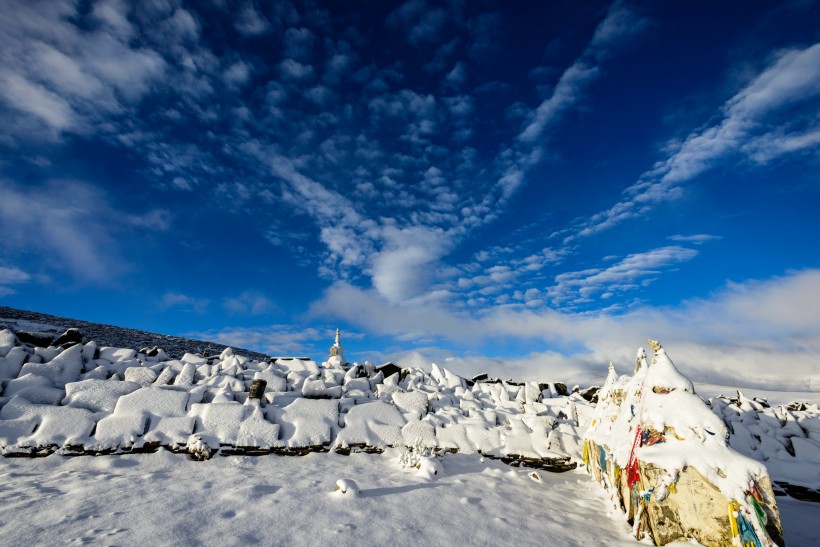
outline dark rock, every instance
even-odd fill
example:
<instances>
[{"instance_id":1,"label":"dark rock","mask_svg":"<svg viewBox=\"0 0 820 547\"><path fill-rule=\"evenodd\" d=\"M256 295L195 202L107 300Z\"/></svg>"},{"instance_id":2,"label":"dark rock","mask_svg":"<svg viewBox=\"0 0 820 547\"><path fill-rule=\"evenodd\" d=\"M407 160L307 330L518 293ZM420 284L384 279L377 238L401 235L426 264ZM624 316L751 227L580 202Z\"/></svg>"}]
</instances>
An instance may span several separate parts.
<instances>
[{"instance_id":1,"label":"dark rock","mask_svg":"<svg viewBox=\"0 0 820 547\"><path fill-rule=\"evenodd\" d=\"M259 400L263 399L265 390L267 383L264 379L255 379L252 383L249 390L248 398L252 400Z\"/></svg>"},{"instance_id":2,"label":"dark rock","mask_svg":"<svg viewBox=\"0 0 820 547\"><path fill-rule=\"evenodd\" d=\"M473 377L472 380L474 382L480 382L488 380L488 374L486 373L482 373Z\"/></svg>"},{"instance_id":3,"label":"dark rock","mask_svg":"<svg viewBox=\"0 0 820 547\"><path fill-rule=\"evenodd\" d=\"M476 383L495 384L500 384L504 382L500 379L496 378L487 378L487 379L480 380L482 379L476 380L475 381Z\"/></svg>"},{"instance_id":4,"label":"dark rock","mask_svg":"<svg viewBox=\"0 0 820 547\"><path fill-rule=\"evenodd\" d=\"M74 345L83 342L83 336L79 329L75 328L69 328L52 342L52 345L57 346L62 346L65 344L69 344Z\"/></svg>"},{"instance_id":5,"label":"dark rock","mask_svg":"<svg viewBox=\"0 0 820 547\"><path fill-rule=\"evenodd\" d=\"M553 384L553 386L558 395L565 396L569 395L566 384L559 382L557 382Z\"/></svg>"},{"instance_id":6,"label":"dark rock","mask_svg":"<svg viewBox=\"0 0 820 547\"><path fill-rule=\"evenodd\" d=\"M138 352L143 354L147 357L156 357L162 349L156 346L155 346L151 348L143 348Z\"/></svg>"},{"instance_id":7,"label":"dark rock","mask_svg":"<svg viewBox=\"0 0 820 547\"><path fill-rule=\"evenodd\" d=\"M44 348L48 347L52 344L53 336L52 334L44 332L34 332L22 331L16 333L18 340L22 343Z\"/></svg>"},{"instance_id":8,"label":"dark rock","mask_svg":"<svg viewBox=\"0 0 820 547\"><path fill-rule=\"evenodd\" d=\"M384 449L380 447L375 447L365 444L352 444L346 447L341 446L337 446L334 448L334 452L341 455L349 455L353 452L356 453L379 454L384 452Z\"/></svg>"},{"instance_id":9,"label":"dark rock","mask_svg":"<svg viewBox=\"0 0 820 547\"><path fill-rule=\"evenodd\" d=\"M598 403L598 394L601 388L597 386L593 386L579 391L581 397L590 402L594 403Z\"/></svg>"},{"instance_id":10,"label":"dark rock","mask_svg":"<svg viewBox=\"0 0 820 547\"><path fill-rule=\"evenodd\" d=\"M391 362L388 362L376 368L377 372L382 372L385 378L397 373L401 375L402 368Z\"/></svg>"},{"instance_id":11,"label":"dark rock","mask_svg":"<svg viewBox=\"0 0 820 547\"><path fill-rule=\"evenodd\" d=\"M493 459L499 459L504 463L513 467L523 467L540 469L546 471L560 473L572 470L577 467L577 463L573 462L569 457L543 458L533 458L514 455L503 457L498 457L482 454L486 457Z\"/></svg>"},{"instance_id":12,"label":"dark rock","mask_svg":"<svg viewBox=\"0 0 820 547\"><path fill-rule=\"evenodd\" d=\"M786 406L786 410L793 411L804 411L808 409L808 405L804 402L793 402Z\"/></svg>"}]
</instances>

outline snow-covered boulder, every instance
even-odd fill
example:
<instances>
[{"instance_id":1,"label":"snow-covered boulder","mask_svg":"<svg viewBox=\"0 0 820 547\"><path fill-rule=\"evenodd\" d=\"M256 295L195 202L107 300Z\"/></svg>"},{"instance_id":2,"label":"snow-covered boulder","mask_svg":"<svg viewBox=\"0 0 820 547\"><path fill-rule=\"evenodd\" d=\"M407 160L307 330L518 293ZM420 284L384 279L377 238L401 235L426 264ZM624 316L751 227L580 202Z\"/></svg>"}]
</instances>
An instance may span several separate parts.
<instances>
[{"instance_id":1,"label":"snow-covered boulder","mask_svg":"<svg viewBox=\"0 0 820 547\"><path fill-rule=\"evenodd\" d=\"M19 375L23 364L27 359L29 354L21 347L15 347L9 348L4 357L0 357L0 380L5 379L14 379Z\"/></svg>"},{"instance_id":2,"label":"snow-covered boulder","mask_svg":"<svg viewBox=\"0 0 820 547\"><path fill-rule=\"evenodd\" d=\"M343 450L353 446L362 446L382 449L391 446L401 446L403 442L402 429L406 423L405 419L395 406L381 401L375 401L355 406L349 410L345 417L345 427L338 433L335 445Z\"/></svg>"},{"instance_id":3,"label":"snow-covered boulder","mask_svg":"<svg viewBox=\"0 0 820 547\"><path fill-rule=\"evenodd\" d=\"M130 382L114 382L96 379L79 381L66 384L66 397L62 400L62 405L78 408L83 408L93 412L113 412L119 398L140 389L141 385Z\"/></svg>"},{"instance_id":4,"label":"snow-covered boulder","mask_svg":"<svg viewBox=\"0 0 820 547\"><path fill-rule=\"evenodd\" d=\"M268 415L280 426L281 441L290 448L304 448L328 445L339 428L339 404L337 400L295 398L283 408L269 408Z\"/></svg>"},{"instance_id":5,"label":"snow-covered boulder","mask_svg":"<svg viewBox=\"0 0 820 547\"><path fill-rule=\"evenodd\" d=\"M0 358L6 357L6 356L11 349L15 347L16 343L16 338L15 334L11 331L7 329L2 329L0 332Z\"/></svg>"},{"instance_id":6,"label":"snow-covered boulder","mask_svg":"<svg viewBox=\"0 0 820 547\"><path fill-rule=\"evenodd\" d=\"M41 376L50 380L55 387L62 387L67 383L77 381L83 369L82 346L76 345L64 350L47 362L37 363L30 362L23 365L20 372L21 375L30 374Z\"/></svg>"}]
</instances>

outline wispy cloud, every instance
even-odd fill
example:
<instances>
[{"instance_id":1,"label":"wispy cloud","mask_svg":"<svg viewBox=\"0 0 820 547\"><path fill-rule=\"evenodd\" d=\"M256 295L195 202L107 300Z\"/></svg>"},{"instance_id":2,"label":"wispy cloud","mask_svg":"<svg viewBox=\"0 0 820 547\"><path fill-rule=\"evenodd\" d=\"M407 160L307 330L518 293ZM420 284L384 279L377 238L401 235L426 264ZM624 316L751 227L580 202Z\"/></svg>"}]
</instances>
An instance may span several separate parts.
<instances>
[{"instance_id":1,"label":"wispy cloud","mask_svg":"<svg viewBox=\"0 0 820 547\"><path fill-rule=\"evenodd\" d=\"M248 328L228 328L199 332L193 332L185 334L194 338L212 341L234 347L249 349L262 352L272 356L292 356L299 357L306 356L321 360L326 350L323 345L329 346L332 341L330 332L324 332L316 328L307 328L290 325L271 325L262 327Z\"/></svg>"},{"instance_id":2,"label":"wispy cloud","mask_svg":"<svg viewBox=\"0 0 820 547\"><path fill-rule=\"evenodd\" d=\"M722 239L722 236L703 234L683 235L678 234L667 237L669 240L681 243L701 244L709 241L713 241Z\"/></svg>"},{"instance_id":3,"label":"wispy cloud","mask_svg":"<svg viewBox=\"0 0 820 547\"><path fill-rule=\"evenodd\" d=\"M580 102L589 85L602 75L601 62L613 54L618 48L638 34L647 26L648 20L641 16L627 3L618 1L611 5L606 16L596 29L587 47L571 66L562 73L551 94L547 97L529 114L525 125L516 138L516 143L500 158L505 167L498 182L503 198L509 198L523 182L525 173L545 155L540 145L548 129L560 120L569 110Z\"/></svg>"},{"instance_id":4,"label":"wispy cloud","mask_svg":"<svg viewBox=\"0 0 820 547\"><path fill-rule=\"evenodd\" d=\"M44 185L19 185L7 180L0 180L0 230L4 235L3 246L10 250L36 251L54 259L45 261L50 267L65 268L78 280L107 283L131 267L119 242L120 233L137 230L166 231L170 225L171 214L164 210L151 210L142 214L124 213L111 206L109 197L96 187L80 181L70 180L51 181ZM108 219L119 219L115 223Z\"/></svg>"},{"instance_id":5,"label":"wispy cloud","mask_svg":"<svg viewBox=\"0 0 820 547\"><path fill-rule=\"evenodd\" d=\"M391 13L386 20L387 25L395 29L401 30L410 44L417 46L424 43L433 43L438 42L442 28L448 19L448 14L444 9L428 6L426 0L408 0Z\"/></svg>"},{"instance_id":6,"label":"wispy cloud","mask_svg":"<svg viewBox=\"0 0 820 547\"><path fill-rule=\"evenodd\" d=\"M32 278L32 276L16 267L0 266L0 297L10 295L16 292L12 286L29 282Z\"/></svg>"},{"instance_id":7,"label":"wispy cloud","mask_svg":"<svg viewBox=\"0 0 820 547\"><path fill-rule=\"evenodd\" d=\"M820 141L815 100L820 93L820 43L806 48L781 51L769 65L743 88L722 105L719 122L693 132L682 141L669 143L672 153L641 175L639 181L624 191L625 197L609 209L595 214L581 223L574 234L567 237L567 241L600 232L644 213L659 202L676 199L682 195L681 184L701 174L722 160L737 156L746 156L758 163L765 163L781 155L818 148ZM794 132L795 121L811 124L811 129ZM796 105L808 105L804 112L790 110Z\"/></svg>"},{"instance_id":8,"label":"wispy cloud","mask_svg":"<svg viewBox=\"0 0 820 547\"><path fill-rule=\"evenodd\" d=\"M10 119L13 138L19 137L56 139L64 132L86 133L102 122L105 117L120 115L137 103L164 72L167 66L162 56L151 48L130 46L130 42L137 32L126 16L126 7L116 2L98 2L88 16L93 28L83 31L68 21L76 13L70 3L33 4L26 2L13 2L4 9L6 15L0 23L0 56L2 60L0 98L16 115Z\"/></svg>"},{"instance_id":9,"label":"wispy cloud","mask_svg":"<svg viewBox=\"0 0 820 547\"><path fill-rule=\"evenodd\" d=\"M612 266L604 269L597 268L559 274L555 278L555 285L550 287L547 294L556 305L568 301L575 303L590 301L592 296L598 294L602 298L609 298L614 294L650 284L656 276L673 266L692 259L698 254L698 250L677 246L668 246L641 253L631 254Z\"/></svg>"},{"instance_id":10,"label":"wispy cloud","mask_svg":"<svg viewBox=\"0 0 820 547\"><path fill-rule=\"evenodd\" d=\"M162 311L173 310L187 312L204 313L207 309L209 304L209 300L205 298L194 297L176 292L167 292L162 297L157 304Z\"/></svg>"},{"instance_id":11,"label":"wispy cloud","mask_svg":"<svg viewBox=\"0 0 820 547\"><path fill-rule=\"evenodd\" d=\"M264 295L254 291L243 291L239 296L226 298L223 303L224 308L230 313L241 315L247 315L254 316L266 314L275 311L277 308L273 301Z\"/></svg>"},{"instance_id":12,"label":"wispy cloud","mask_svg":"<svg viewBox=\"0 0 820 547\"><path fill-rule=\"evenodd\" d=\"M254 37L266 34L272 31L273 27L263 15L259 12L251 1L244 1L237 13L234 22L234 26L238 32L247 37Z\"/></svg>"}]
</instances>

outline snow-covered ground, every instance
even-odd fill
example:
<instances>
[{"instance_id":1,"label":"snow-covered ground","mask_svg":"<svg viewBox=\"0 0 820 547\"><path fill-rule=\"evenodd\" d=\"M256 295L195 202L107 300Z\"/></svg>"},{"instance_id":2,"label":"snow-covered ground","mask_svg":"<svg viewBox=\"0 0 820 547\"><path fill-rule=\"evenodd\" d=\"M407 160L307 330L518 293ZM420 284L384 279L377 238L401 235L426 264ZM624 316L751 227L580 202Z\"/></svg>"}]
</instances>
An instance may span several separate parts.
<instances>
[{"instance_id":1,"label":"snow-covered ground","mask_svg":"<svg viewBox=\"0 0 820 547\"><path fill-rule=\"evenodd\" d=\"M401 468L396 449L381 454L310 454L303 457L265 456L261 457L233 456L195 463L185 456L163 451L153 454L64 458L56 455L41 459L0 459L0 540L4 545L97 543L119 545L324 545L486 545L502 543L516 545L633 545L629 526L619 514L610 515L606 497L583 471L560 474L540 472L540 481L530 478L531 469L515 468L475 455L445 455L440 473L427 480L414 469ZM338 479L351 479L358 486L359 494L333 492Z\"/></svg>"},{"instance_id":2,"label":"snow-covered ground","mask_svg":"<svg viewBox=\"0 0 820 547\"><path fill-rule=\"evenodd\" d=\"M516 545L637 545L622 515L611 511L607 497L583 470L559 474L540 472L540 483L528 477L532 470L515 468L475 455L446 455L439 475L427 480L400 466L398 453L341 455L313 453L303 457L267 456L233 456L198 462L166 451L150 454L68 458L56 455L34 459L0 459L0 545L98 544L103 545L319 545L486 545L502 543ZM820 545L820 504L778 497L787 546ZM360 489L358 498L334 493L335 483L341 478L353 479Z\"/></svg>"}]
</instances>

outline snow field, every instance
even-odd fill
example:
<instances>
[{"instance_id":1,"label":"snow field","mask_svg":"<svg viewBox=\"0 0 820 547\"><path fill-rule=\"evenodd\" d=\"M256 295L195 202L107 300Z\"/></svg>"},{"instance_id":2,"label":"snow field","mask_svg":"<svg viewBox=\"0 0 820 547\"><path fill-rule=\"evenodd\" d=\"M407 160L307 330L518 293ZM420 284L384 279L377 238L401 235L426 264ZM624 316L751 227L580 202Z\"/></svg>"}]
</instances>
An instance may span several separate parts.
<instances>
[{"instance_id":1,"label":"snow field","mask_svg":"<svg viewBox=\"0 0 820 547\"><path fill-rule=\"evenodd\" d=\"M46 544L189 545L426 545L490 545L502 542L523 546L636 545L622 516L609 514L604 496L582 471L561 474L541 473L540 483L529 478L528 470L512 468L477 455L449 454L440 459L441 472L428 479L415 470L400 467L396 449L380 454L312 454L302 457L220 457L193 463L186 456L162 450L156 453L66 458L57 455L34 459L3 459L0 463L0 503L5 508L0 517L0 545ZM340 480L357 484L358 496L342 495L334 489Z\"/></svg>"}]
</instances>

